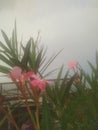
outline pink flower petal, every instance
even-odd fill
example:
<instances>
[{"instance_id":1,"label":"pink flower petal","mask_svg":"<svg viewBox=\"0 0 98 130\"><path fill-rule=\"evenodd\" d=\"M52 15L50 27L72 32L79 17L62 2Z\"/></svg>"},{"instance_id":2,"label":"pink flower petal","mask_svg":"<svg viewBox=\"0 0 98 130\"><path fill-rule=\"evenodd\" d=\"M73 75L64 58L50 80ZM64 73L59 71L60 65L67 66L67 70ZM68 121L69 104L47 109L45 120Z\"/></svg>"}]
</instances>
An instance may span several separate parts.
<instances>
[{"instance_id":1,"label":"pink flower petal","mask_svg":"<svg viewBox=\"0 0 98 130\"><path fill-rule=\"evenodd\" d=\"M79 62L73 61L72 61L68 63L68 67L71 69L75 69L77 67L78 63Z\"/></svg>"},{"instance_id":2,"label":"pink flower petal","mask_svg":"<svg viewBox=\"0 0 98 130\"><path fill-rule=\"evenodd\" d=\"M22 69L21 68L16 66L16 68L15 66L9 74L8 74L13 81L15 81L19 80L19 79L21 75Z\"/></svg>"},{"instance_id":3,"label":"pink flower petal","mask_svg":"<svg viewBox=\"0 0 98 130\"><path fill-rule=\"evenodd\" d=\"M31 71L24 74L24 79L26 80L30 78L37 79L37 77L34 73L34 72Z\"/></svg>"},{"instance_id":4,"label":"pink flower petal","mask_svg":"<svg viewBox=\"0 0 98 130\"><path fill-rule=\"evenodd\" d=\"M46 82L44 80L40 80L39 87L42 91L45 90L46 86Z\"/></svg>"},{"instance_id":5,"label":"pink flower petal","mask_svg":"<svg viewBox=\"0 0 98 130\"><path fill-rule=\"evenodd\" d=\"M32 87L36 87L43 91L44 90L45 90L46 85L46 81L44 80L38 79L36 79L32 81L31 82Z\"/></svg>"},{"instance_id":6,"label":"pink flower petal","mask_svg":"<svg viewBox=\"0 0 98 130\"><path fill-rule=\"evenodd\" d=\"M37 87L39 83L38 80L35 80L31 81L32 86Z\"/></svg>"}]
</instances>

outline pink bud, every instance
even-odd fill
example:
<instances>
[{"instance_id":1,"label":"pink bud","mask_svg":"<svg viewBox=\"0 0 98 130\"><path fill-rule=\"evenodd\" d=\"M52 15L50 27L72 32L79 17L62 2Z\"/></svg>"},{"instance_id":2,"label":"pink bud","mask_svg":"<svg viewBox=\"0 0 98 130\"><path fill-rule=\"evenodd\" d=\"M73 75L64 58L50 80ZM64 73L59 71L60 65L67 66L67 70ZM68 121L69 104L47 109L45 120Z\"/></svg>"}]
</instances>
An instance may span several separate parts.
<instances>
[{"instance_id":1,"label":"pink bud","mask_svg":"<svg viewBox=\"0 0 98 130\"><path fill-rule=\"evenodd\" d=\"M68 67L71 69L75 69L77 67L78 63L79 62L73 61L72 61L68 63Z\"/></svg>"}]
</instances>

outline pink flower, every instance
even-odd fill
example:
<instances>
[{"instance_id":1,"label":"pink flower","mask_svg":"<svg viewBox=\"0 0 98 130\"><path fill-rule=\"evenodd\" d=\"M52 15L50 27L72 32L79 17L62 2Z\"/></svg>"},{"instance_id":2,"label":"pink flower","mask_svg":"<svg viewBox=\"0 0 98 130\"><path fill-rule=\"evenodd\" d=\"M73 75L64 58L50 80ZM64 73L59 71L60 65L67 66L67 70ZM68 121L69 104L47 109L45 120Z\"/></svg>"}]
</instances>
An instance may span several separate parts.
<instances>
[{"instance_id":1,"label":"pink flower","mask_svg":"<svg viewBox=\"0 0 98 130\"><path fill-rule=\"evenodd\" d=\"M46 81L42 79L41 79L34 74L35 73L31 71L26 73L22 74L22 69L21 68L16 66L16 68L15 66L9 74L10 78L15 82L19 82L23 85L24 85L26 80L29 80L31 84L32 87L36 87L43 91L44 90L45 90L46 85Z\"/></svg>"},{"instance_id":2,"label":"pink flower","mask_svg":"<svg viewBox=\"0 0 98 130\"><path fill-rule=\"evenodd\" d=\"M68 63L68 67L71 69L75 69L77 67L78 63L79 62L73 61L72 61Z\"/></svg>"},{"instance_id":3,"label":"pink flower","mask_svg":"<svg viewBox=\"0 0 98 130\"><path fill-rule=\"evenodd\" d=\"M34 74L35 73L31 71L24 74L24 79L27 80L30 78L34 79L38 79L38 77Z\"/></svg>"},{"instance_id":4,"label":"pink flower","mask_svg":"<svg viewBox=\"0 0 98 130\"><path fill-rule=\"evenodd\" d=\"M46 81L42 79L34 79L36 80L32 80L31 83L32 87L36 87L40 89L42 91L44 91L46 87Z\"/></svg>"},{"instance_id":5,"label":"pink flower","mask_svg":"<svg viewBox=\"0 0 98 130\"><path fill-rule=\"evenodd\" d=\"M13 68L12 71L8 74L13 81L15 82L19 81L19 80L21 76L22 69L21 68L16 66L16 67Z\"/></svg>"}]
</instances>

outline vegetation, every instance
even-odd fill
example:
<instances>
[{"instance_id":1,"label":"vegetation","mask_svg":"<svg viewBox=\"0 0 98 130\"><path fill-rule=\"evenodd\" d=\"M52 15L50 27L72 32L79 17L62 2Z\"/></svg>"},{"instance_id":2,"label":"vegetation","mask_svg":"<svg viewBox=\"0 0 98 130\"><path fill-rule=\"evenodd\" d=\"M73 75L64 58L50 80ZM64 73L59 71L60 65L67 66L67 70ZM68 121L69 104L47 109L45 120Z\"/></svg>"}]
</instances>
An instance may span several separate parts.
<instances>
[{"instance_id":1,"label":"vegetation","mask_svg":"<svg viewBox=\"0 0 98 130\"><path fill-rule=\"evenodd\" d=\"M20 92L17 103L12 104L8 101L7 105L4 105L5 100L3 99L3 95L0 95L0 112L3 118L0 118L0 127L8 121L13 125L12 129L20 130L19 120L25 120L25 117L29 117L36 130L98 130L98 54L96 51L96 63L95 67L90 61L88 63L91 69L91 73L86 73L78 63L74 62L70 63L69 67L70 67L68 71L64 73L64 65L58 71L57 77L52 84L45 79L47 75L51 74L54 70L46 74L45 71L48 70L49 65L51 64L61 51L56 54L57 55L51 56L47 61L46 53L46 49L38 44L38 37L36 41L31 37L27 43L25 47L21 40L20 44L17 39L17 38L16 23L13 31L12 36L10 40L3 30L1 32L4 39L5 43L0 42L0 59L4 64L0 66L0 72L8 74L11 79L14 83ZM23 104L25 107L25 112L20 114L18 118L15 114L19 110L21 111ZM73 74L70 75L70 71L73 71ZM34 107L33 105L34 102Z\"/></svg>"}]
</instances>

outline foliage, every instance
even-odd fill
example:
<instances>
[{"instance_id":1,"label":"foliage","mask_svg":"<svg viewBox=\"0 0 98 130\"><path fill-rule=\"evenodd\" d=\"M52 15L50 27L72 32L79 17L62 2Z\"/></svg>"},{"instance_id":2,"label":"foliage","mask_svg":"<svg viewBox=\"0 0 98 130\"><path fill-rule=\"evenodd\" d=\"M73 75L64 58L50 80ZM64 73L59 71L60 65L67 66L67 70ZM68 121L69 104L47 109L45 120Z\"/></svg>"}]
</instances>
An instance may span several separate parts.
<instances>
[{"instance_id":1,"label":"foliage","mask_svg":"<svg viewBox=\"0 0 98 130\"><path fill-rule=\"evenodd\" d=\"M20 126L16 118L21 121L29 117L36 130L97 130L98 128L98 72L98 54L96 51L96 65L94 65L88 61L88 63L91 69L91 73L86 73L79 64L75 61L69 62L69 69L66 73L64 70L64 66L61 67L53 83L45 79L45 75L51 74L53 71L48 72L50 73L45 74L45 72L51 64L61 51L59 51L56 55L52 56L47 60L46 53L46 49L38 44L38 39L34 41L35 40L31 37L27 43L25 47L21 40L20 44L17 39L16 23L10 40L3 30L1 32L4 39L5 43L0 42L0 60L3 61L4 65L0 65L0 72L8 74L11 79L19 90L19 92L17 104L12 104L8 101L6 105L4 104L6 100L2 98L2 95L0 95L0 113L2 113L4 118L0 120L0 126L2 126L7 120L11 122L15 130L20 130ZM14 113L19 110L23 106L25 105L26 113L21 113L19 118ZM73 72L74 73L70 73L70 71ZM33 110L32 108L33 105Z\"/></svg>"},{"instance_id":2,"label":"foliage","mask_svg":"<svg viewBox=\"0 0 98 130\"><path fill-rule=\"evenodd\" d=\"M0 40L0 49L1 47L0 54L0 60L3 61L4 65L0 65L0 72L8 74L8 75L17 87L19 90L21 94L18 97L19 101L17 105L18 106L13 106L15 107L14 111L17 109L19 109L21 105L19 104L25 105L26 108L28 113L29 117L34 125L34 126L36 130L40 130L40 119L39 121L40 112L39 114L40 108L40 96L42 95L47 83L48 82L41 78L47 76L53 72L54 71L48 72L48 73L44 75L44 73L48 67L58 55L61 51L60 51L56 54L50 57L49 60L47 59L45 55L46 53L46 49L43 48L45 47L40 46L39 48L38 39L34 41L35 40L31 37L28 41L25 47L22 42L21 40L20 44L17 39L17 37L16 22L14 28L12 35L13 36L9 39L5 32L2 30L1 32L3 37L5 41L5 43L2 43ZM11 104L8 104L8 109L4 108L4 105L1 105L1 110L9 121L13 124L16 129L18 130L20 129L13 115L13 108ZM29 100L32 100L33 103L33 100L36 108L35 112L32 113L32 111L30 107ZM3 121L4 120L0 121L3 122Z\"/></svg>"},{"instance_id":3,"label":"foliage","mask_svg":"<svg viewBox=\"0 0 98 130\"><path fill-rule=\"evenodd\" d=\"M45 55L47 50L42 46L39 47L39 42L38 44L39 38L39 36L34 42L34 40L31 36L27 42L26 46L25 47L21 40L21 42L18 42L17 37L16 23L15 22L15 26L13 30L12 36L13 37L9 38L8 37L4 31L2 30L1 32L3 37L5 41L5 43L2 43L0 40L0 60L4 62L5 64L4 66L0 65L0 72L5 73L6 73L10 72L12 68L16 66L20 67L23 71L32 71L36 73L43 74L48 67L58 55L61 51L60 51L56 54L52 56L48 59Z\"/></svg>"}]
</instances>

